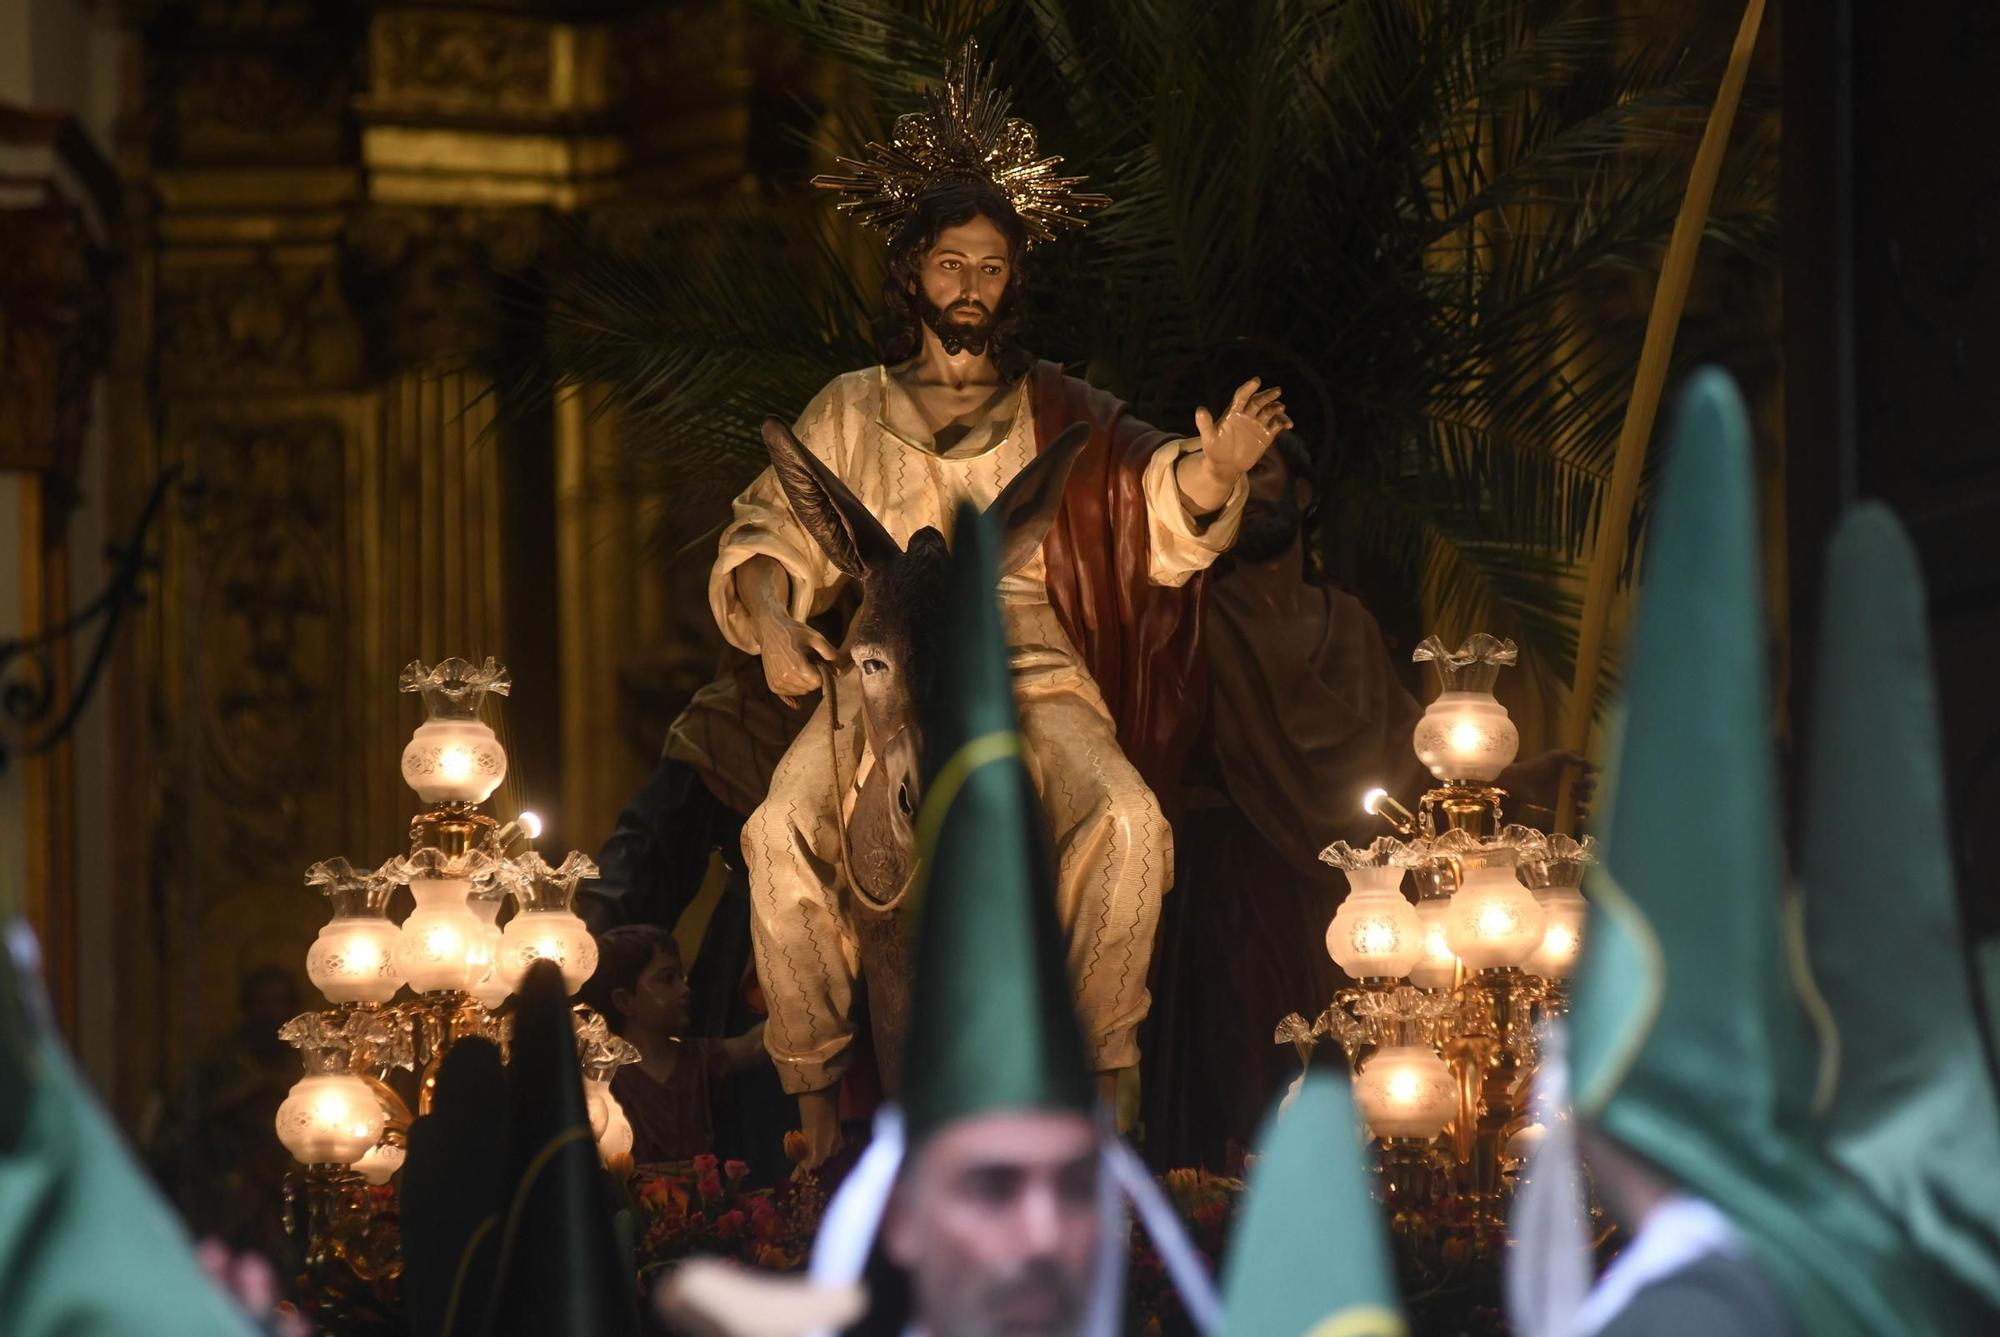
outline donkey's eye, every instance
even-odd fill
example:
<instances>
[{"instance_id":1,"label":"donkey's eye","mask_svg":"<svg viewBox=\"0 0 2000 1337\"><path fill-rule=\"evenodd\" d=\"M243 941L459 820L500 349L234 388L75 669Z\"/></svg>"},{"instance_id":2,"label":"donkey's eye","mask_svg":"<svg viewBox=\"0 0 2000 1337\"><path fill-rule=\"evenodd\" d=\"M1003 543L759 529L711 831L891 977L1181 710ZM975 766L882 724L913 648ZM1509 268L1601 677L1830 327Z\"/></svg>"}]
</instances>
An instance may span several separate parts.
<instances>
[{"instance_id":1,"label":"donkey's eye","mask_svg":"<svg viewBox=\"0 0 2000 1337\"><path fill-rule=\"evenodd\" d=\"M864 658L861 663L861 668L864 675L870 676L887 671L888 666L884 661L874 658Z\"/></svg>"}]
</instances>

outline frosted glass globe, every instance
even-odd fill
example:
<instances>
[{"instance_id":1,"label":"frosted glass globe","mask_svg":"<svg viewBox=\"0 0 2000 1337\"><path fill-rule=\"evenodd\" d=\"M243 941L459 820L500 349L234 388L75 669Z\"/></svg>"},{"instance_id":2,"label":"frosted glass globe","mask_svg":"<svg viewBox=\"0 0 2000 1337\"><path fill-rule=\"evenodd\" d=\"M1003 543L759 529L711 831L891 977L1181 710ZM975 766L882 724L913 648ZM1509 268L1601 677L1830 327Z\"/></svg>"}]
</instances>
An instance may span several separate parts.
<instances>
[{"instance_id":1,"label":"frosted glass globe","mask_svg":"<svg viewBox=\"0 0 2000 1337\"><path fill-rule=\"evenodd\" d=\"M559 967L566 993L574 995L595 971L599 957L597 944L580 917L568 911L526 911L515 916L502 931L498 973L506 979L510 988L517 991L529 968L536 960L550 960Z\"/></svg>"},{"instance_id":2,"label":"frosted glass globe","mask_svg":"<svg viewBox=\"0 0 2000 1337\"><path fill-rule=\"evenodd\" d=\"M1445 930L1448 946L1470 971L1522 965L1541 943L1546 917L1536 897L1516 879L1511 851L1502 851L1490 858L1467 857L1463 862L1463 882L1451 899Z\"/></svg>"},{"instance_id":3,"label":"frosted glass globe","mask_svg":"<svg viewBox=\"0 0 2000 1337\"><path fill-rule=\"evenodd\" d=\"M1346 869L1350 889L1328 927L1325 943L1330 956L1351 978L1402 978L1422 958L1424 929L1415 909L1399 890L1404 870L1396 867Z\"/></svg>"},{"instance_id":4,"label":"frosted glass globe","mask_svg":"<svg viewBox=\"0 0 2000 1337\"><path fill-rule=\"evenodd\" d=\"M1445 691L1428 706L1413 732L1413 746L1419 759L1439 781L1488 782L1498 777L1514 760L1519 746L1519 732L1505 709L1490 692Z\"/></svg>"},{"instance_id":5,"label":"frosted glass globe","mask_svg":"<svg viewBox=\"0 0 2000 1337\"><path fill-rule=\"evenodd\" d=\"M599 1148L601 1161L608 1165L618 1158L631 1156L634 1144L634 1133L627 1116L610 1088L610 1079L585 1079L586 1107L589 1126Z\"/></svg>"},{"instance_id":6,"label":"frosted glass globe","mask_svg":"<svg viewBox=\"0 0 2000 1337\"><path fill-rule=\"evenodd\" d=\"M1410 983L1418 988L1431 989L1452 988L1456 981L1458 961L1449 944L1447 923L1450 913L1450 899L1441 897L1420 900L1414 908L1422 927L1423 937L1422 952L1418 961L1408 973Z\"/></svg>"},{"instance_id":7,"label":"frosted glass globe","mask_svg":"<svg viewBox=\"0 0 2000 1337\"><path fill-rule=\"evenodd\" d=\"M359 1077L338 1073L319 1073L306 1075L293 1086L278 1111L274 1125L281 1142L300 1164L352 1164L361 1159L380 1138L387 1118L375 1093Z\"/></svg>"},{"instance_id":8,"label":"frosted glass globe","mask_svg":"<svg viewBox=\"0 0 2000 1337\"><path fill-rule=\"evenodd\" d=\"M1425 1045L1398 1045L1381 1048L1362 1065L1355 1081L1355 1100L1372 1134L1378 1138L1406 1138L1429 1139L1438 1135L1456 1112L1457 1089L1449 1068L1434 1050Z\"/></svg>"},{"instance_id":9,"label":"frosted glass globe","mask_svg":"<svg viewBox=\"0 0 2000 1337\"><path fill-rule=\"evenodd\" d=\"M466 904L471 882L463 878L413 878L409 884L417 905L401 926L396 947L395 964L411 988L420 993L469 990L484 979L491 967L492 953L486 927Z\"/></svg>"},{"instance_id":10,"label":"frosted glass globe","mask_svg":"<svg viewBox=\"0 0 2000 1337\"><path fill-rule=\"evenodd\" d=\"M385 917L336 917L323 927L308 952L307 973L312 983L333 1003L383 1003L392 998L403 982L394 960L399 928Z\"/></svg>"},{"instance_id":11,"label":"frosted glass globe","mask_svg":"<svg viewBox=\"0 0 2000 1337\"><path fill-rule=\"evenodd\" d=\"M504 901L503 897L471 897L467 905L482 925L482 938L473 951L489 963L482 976L471 986L470 991L477 1002L490 1011L498 1009L515 990L498 967L501 951L502 931L496 921Z\"/></svg>"},{"instance_id":12,"label":"frosted glass globe","mask_svg":"<svg viewBox=\"0 0 2000 1337\"><path fill-rule=\"evenodd\" d=\"M1584 925L1587 914L1587 902L1579 890L1569 886L1553 886L1536 890L1534 894L1544 911L1545 925L1541 941L1527 962L1526 969L1547 979L1561 980L1569 978L1575 968L1580 953Z\"/></svg>"},{"instance_id":13,"label":"frosted glass globe","mask_svg":"<svg viewBox=\"0 0 2000 1337\"><path fill-rule=\"evenodd\" d=\"M352 1167L372 1185L379 1186L388 1182L402 1167L407 1156L406 1148L400 1144L382 1141L369 1149Z\"/></svg>"},{"instance_id":14,"label":"frosted glass globe","mask_svg":"<svg viewBox=\"0 0 2000 1337\"><path fill-rule=\"evenodd\" d=\"M424 803L452 802L470 804L483 803L506 778L508 758L491 727L476 719L429 719L415 730L402 755L402 777Z\"/></svg>"}]
</instances>

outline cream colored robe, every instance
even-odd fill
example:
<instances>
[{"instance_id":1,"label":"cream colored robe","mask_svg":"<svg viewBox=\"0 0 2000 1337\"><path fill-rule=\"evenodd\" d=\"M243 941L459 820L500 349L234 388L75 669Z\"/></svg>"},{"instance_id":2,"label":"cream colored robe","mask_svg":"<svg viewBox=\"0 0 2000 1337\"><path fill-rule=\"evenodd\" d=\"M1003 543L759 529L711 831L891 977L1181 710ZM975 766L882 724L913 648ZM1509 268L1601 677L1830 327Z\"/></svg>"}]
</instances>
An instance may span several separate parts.
<instances>
[{"instance_id":1,"label":"cream colored robe","mask_svg":"<svg viewBox=\"0 0 2000 1337\"><path fill-rule=\"evenodd\" d=\"M1136 1029L1150 1005L1145 984L1161 899L1171 882L1173 840L1153 795L1118 747L1111 715L1048 602L1040 550L999 587L1024 735L1059 857L1059 905L1081 1021L1100 1072L1129 1066L1137 1061ZM832 1085L846 1068L859 949L837 881L838 825L851 794L835 796L828 706L823 700L776 768L769 794L744 825L743 846L751 885L753 946L769 1012L765 1041L788 1091L813 1091ZM984 508L1037 453L1027 381L942 456L911 398L880 366L839 376L818 394L797 421L796 434L904 544L925 525L949 534L955 507L965 500ZM759 653L752 621L736 592L735 569L756 554L774 558L789 573L791 613L801 620L828 607L844 579L794 517L769 468L736 500L709 583L711 607L726 639L748 653ZM1233 543L1247 490L1243 481L1205 526L1188 513L1175 481L1174 465L1195 443L1173 440L1160 448L1145 471L1152 581L1179 586ZM863 775L858 689L850 667L840 682L842 778Z\"/></svg>"}]
</instances>

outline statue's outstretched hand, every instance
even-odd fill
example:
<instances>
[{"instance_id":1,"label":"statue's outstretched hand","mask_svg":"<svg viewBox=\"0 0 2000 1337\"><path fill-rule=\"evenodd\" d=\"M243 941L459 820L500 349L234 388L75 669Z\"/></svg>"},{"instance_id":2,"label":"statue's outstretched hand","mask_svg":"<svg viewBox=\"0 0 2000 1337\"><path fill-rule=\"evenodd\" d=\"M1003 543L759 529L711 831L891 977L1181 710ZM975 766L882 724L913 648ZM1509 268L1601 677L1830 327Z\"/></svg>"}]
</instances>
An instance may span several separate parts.
<instances>
[{"instance_id":1,"label":"statue's outstretched hand","mask_svg":"<svg viewBox=\"0 0 2000 1337\"><path fill-rule=\"evenodd\" d=\"M1237 388L1227 410L1218 421L1206 407L1198 407L1194 417L1211 478L1229 488L1259 460L1279 432L1294 425L1285 410L1280 386L1261 390L1261 379L1253 377Z\"/></svg>"}]
</instances>

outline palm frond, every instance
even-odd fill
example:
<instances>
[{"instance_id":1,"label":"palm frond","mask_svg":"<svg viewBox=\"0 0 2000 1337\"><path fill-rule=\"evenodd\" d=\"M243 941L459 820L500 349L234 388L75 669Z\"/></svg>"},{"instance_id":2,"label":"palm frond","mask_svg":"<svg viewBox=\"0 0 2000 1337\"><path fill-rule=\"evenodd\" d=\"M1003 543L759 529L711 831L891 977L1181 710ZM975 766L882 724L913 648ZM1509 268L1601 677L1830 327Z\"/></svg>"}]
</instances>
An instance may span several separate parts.
<instances>
[{"instance_id":1,"label":"palm frond","mask_svg":"<svg viewBox=\"0 0 2000 1337\"><path fill-rule=\"evenodd\" d=\"M1639 348L1639 320L1606 320L1606 300L1654 271L1673 223L1730 35L1603 16L1586 0L1119 0L751 0L754 12L794 33L845 75L857 98L823 126L824 151L850 151L913 101L967 36L977 37L1051 150L1115 200L1079 240L1036 252L1033 339L1042 353L1080 364L1149 420L1174 428L1232 380L1256 370L1283 381L1319 457L1320 484L1342 500L1326 512L1358 530L1377 568L1409 572L1402 590L1371 591L1377 602L1421 599L1440 616L1487 623L1554 665L1574 655L1572 573L1593 531ZM588 246L548 281L544 359L511 385L523 405L562 383L600 384L625 423L632 485L668 488L693 514L761 464L754 424L775 407L795 412L832 373L872 361L876 276L852 260L878 251L819 203L744 209L663 228L633 246ZM1735 136L1707 232L1710 248L1749 268L1769 264L1775 236L1775 140L1751 125ZM1701 356L1703 331L1686 330L1680 360Z\"/></svg>"}]
</instances>

